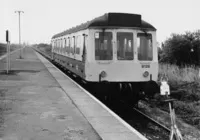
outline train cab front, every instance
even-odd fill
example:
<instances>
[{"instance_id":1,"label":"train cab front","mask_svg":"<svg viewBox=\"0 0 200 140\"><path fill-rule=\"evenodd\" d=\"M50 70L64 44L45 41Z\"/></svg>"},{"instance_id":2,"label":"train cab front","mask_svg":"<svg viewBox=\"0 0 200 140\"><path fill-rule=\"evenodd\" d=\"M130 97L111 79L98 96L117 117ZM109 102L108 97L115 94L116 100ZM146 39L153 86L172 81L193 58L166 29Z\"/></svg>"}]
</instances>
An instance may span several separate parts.
<instances>
[{"instance_id":1,"label":"train cab front","mask_svg":"<svg viewBox=\"0 0 200 140\"><path fill-rule=\"evenodd\" d=\"M142 93L150 97L156 93L158 89L157 82L156 84L158 73L158 60L157 56L156 35L156 31L151 31L145 32L140 30L126 29L108 29L103 31L95 29L91 34L91 45L93 49L90 49L91 52L88 52L88 56L92 61L86 65L86 81L92 81L98 83L105 83L108 85L116 87L113 91L117 89L119 94L123 96L124 95L128 98L134 98L134 100L138 100L139 96L138 95Z\"/></svg>"}]
</instances>

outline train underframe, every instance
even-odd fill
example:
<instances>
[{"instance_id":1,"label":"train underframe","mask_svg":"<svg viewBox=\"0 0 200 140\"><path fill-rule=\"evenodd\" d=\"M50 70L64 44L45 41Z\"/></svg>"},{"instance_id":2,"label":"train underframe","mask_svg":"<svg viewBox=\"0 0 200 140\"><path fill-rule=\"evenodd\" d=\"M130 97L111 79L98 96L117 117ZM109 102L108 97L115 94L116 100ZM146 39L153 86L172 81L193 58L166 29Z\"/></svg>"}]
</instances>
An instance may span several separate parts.
<instances>
[{"instance_id":1,"label":"train underframe","mask_svg":"<svg viewBox=\"0 0 200 140\"><path fill-rule=\"evenodd\" d=\"M154 81L150 80L152 81L144 82L110 82L106 81L96 82L88 82L87 85L91 90L91 87L93 92L100 100L104 100L110 102L122 100L132 105L137 105L138 101L143 99L146 98L153 98L156 93L159 93L159 88L158 84Z\"/></svg>"},{"instance_id":2,"label":"train underframe","mask_svg":"<svg viewBox=\"0 0 200 140\"><path fill-rule=\"evenodd\" d=\"M143 99L147 97L148 98L153 98L153 97L155 94L160 92L160 89L158 85L155 81L152 80L143 82L115 82L103 81L99 80L99 82L90 82L86 81L83 79L77 74L76 73L77 71L72 67L68 67L70 66L66 65L66 61L63 56L62 58L61 56L56 59L54 59L54 62L67 69L72 73L76 75L76 77L83 81L86 83L86 87L92 91L100 100L105 100L109 102L111 102L117 100L122 100L130 104L135 105L139 102L138 101Z\"/></svg>"}]
</instances>

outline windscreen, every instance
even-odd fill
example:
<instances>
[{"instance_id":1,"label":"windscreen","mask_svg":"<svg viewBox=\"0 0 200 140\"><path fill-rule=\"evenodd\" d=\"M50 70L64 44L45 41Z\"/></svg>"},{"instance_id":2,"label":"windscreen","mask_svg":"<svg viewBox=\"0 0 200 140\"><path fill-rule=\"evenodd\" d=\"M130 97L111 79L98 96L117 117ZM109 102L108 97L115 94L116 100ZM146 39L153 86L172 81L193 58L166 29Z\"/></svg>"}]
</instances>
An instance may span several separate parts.
<instances>
[{"instance_id":1,"label":"windscreen","mask_svg":"<svg viewBox=\"0 0 200 140\"><path fill-rule=\"evenodd\" d=\"M117 59L120 60L133 60L133 33L123 32L118 32L117 35Z\"/></svg>"},{"instance_id":2,"label":"windscreen","mask_svg":"<svg viewBox=\"0 0 200 140\"><path fill-rule=\"evenodd\" d=\"M152 36L151 34L143 33L138 33L137 36L137 42L138 56L138 60L145 61L149 61L153 60L153 49Z\"/></svg>"},{"instance_id":3,"label":"windscreen","mask_svg":"<svg viewBox=\"0 0 200 140\"><path fill-rule=\"evenodd\" d=\"M112 60L113 58L113 54L112 39L112 32L96 32L95 35L95 59L98 60Z\"/></svg>"}]
</instances>

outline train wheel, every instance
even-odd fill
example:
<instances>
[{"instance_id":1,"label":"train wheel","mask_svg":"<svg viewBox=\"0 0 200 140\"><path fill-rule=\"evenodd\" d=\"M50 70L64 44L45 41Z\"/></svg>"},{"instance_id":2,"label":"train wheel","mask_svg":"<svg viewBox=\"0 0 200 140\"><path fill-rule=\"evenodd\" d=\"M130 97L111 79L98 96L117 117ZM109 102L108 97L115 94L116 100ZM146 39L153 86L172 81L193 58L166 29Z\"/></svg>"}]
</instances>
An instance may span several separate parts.
<instances>
[{"instance_id":1,"label":"train wheel","mask_svg":"<svg viewBox=\"0 0 200 140\"><path fill-rule=\"evenodd\" d=\"M105 102L109 103L112 97L112 87L110 83L106 81L103 81L103 85L102 88L104 88L103 93L103 101L107 101Z\"/></svg>"},{"instance_id":2,"label":"train wheel","mask_svg":"<svg viewBox=\"0 0 200 140\"><path fill-rule=\"evenodd\" d=\"M132 86L129 82L127 86L128 90L127 93L128 91L128 98L129 96L128 100L129 104L132 104L133 96L133 91Z\"/></svg>"},{"instance_id":3,"label":"train wheel","mask_svg":"<svg viewBox=\"0 0 200 140\"><path fill-rule=\"evenodd\" d=\"M148 81L145 86L144 91L144 92L147 97L151 99L154 98L155 94L160 92L160 89L158 85L155 81Z\"/></svg>"},{"instance_id":4,"label":"train wheel","mask_svg":"<svg viewBox=\"0 0 200 140\"><path fill-rule=\"evenodd\" d=\"M93 92L94 90L95 95L99 100L104 101L106 100L108 92L108 83L104 81L103 82L97 83L96 82L93 88Z\"/></svg>"},{"instance_id":5,"label":"train wheel","mask_svg":"<svg viewBox=\"0 0 200 140\"><path fill-rule=\"evenodd\" d=\"M114 101L117 100L115 101L119 101L121 97L122 93L122 83L116 83L115 85L114 83L112 95Z\"/></svg>"},{"instance_id":6,"label":"train wheel","mask_svg":"<svg viewBox=\"0 0 200 140\"><path fill-rule=\"evenodd\" d=\"M132 85L130 83L126 83L126 88L125 93L126 91L125 95L126 93L126 101L128 104L132 104L133 98L133 92Z\"/></svg>"},{"instance_id":7,"label":"train wheel","mask_svg":"<svg viewBox=\"0 0 200 140\"><path fill-rule=\"evenodd\" d=\"M95 91L95 89L96 83L87 82L89 83L86 84L86 88L88 91L93 93L96 94Z\"/></svg>"},{"instance_id":8,"label":"train wheel","mask_svg":"<svg viewBox=\"0 0 200 140\"><path fill-rule=\"evenodd\" d=\"M107 87L108 87L108 90L105 92L107 92L106 97L106 102L110 105L114 104L118 97L119 93L119 85L115 83L109 83Z\"/></svg>"},{"instance_id":9,"label":"train wheel","mask_svg":"<svg viewBox=\"0 0 200 140\"><path fill-rule=\"evenodd\" d=\"M135 85L134 85L131 83L123 83L121 89L120 95L121 95L123 100L127 103L132 106L136 106L138 104L139 98L139 89L137 84Z\"/></svg>"},{"instance_id":10,"label":"train wheel","mask_svg":"<svg viewBox=\"0 0 200 140\"><path fill-rule=\"evenodd\" d=\"M137 84L131 84L132 88L132 95L131 100L132 98L131 103L133 106L138 106L138 102L140 99L140 94L139 85Z\"/></svg>"}]
</instances>

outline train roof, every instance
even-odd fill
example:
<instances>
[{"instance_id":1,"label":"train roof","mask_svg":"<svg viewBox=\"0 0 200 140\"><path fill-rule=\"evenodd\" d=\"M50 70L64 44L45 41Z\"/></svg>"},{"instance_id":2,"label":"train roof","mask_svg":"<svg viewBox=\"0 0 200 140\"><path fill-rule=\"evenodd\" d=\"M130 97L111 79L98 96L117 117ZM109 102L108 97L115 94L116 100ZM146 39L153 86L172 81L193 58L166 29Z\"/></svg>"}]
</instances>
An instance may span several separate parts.
<instances>
[{"instance_id":1,"label":"train roof","mask_svg":"<svg viewBox=\"0 0 200 140\"><path fill-rule=\"evenodd\" d=\"M52 37L52 39L55 38L68 34L72 33L89 28L96 27L104 28L113 27L133 27L143 29L156 30L156 28L152 26L152 25L145 21L141 19L141 15L137 14L119 13L107 13L103 15L92 20L75 27L71 28L67 30L57 34Z\"/></svg>"}]
</instances>

